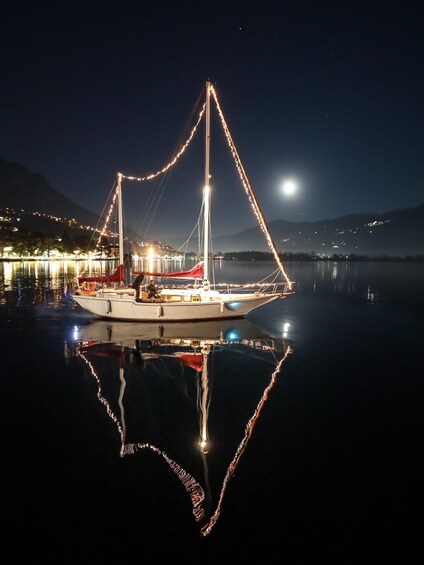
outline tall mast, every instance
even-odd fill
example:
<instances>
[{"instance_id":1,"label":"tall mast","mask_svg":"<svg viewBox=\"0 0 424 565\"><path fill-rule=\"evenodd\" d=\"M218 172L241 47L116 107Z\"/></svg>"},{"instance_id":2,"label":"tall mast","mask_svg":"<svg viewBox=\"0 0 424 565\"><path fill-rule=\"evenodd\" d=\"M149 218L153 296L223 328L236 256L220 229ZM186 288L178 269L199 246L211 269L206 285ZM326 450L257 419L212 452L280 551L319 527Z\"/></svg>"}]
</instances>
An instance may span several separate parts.
<instances>
[{"instance_id":1,"label":"tall mast","mask_svg":"<svg viewBox=\"0 0 424 565\"><path fill-rule=\"evenodd\" d=\"M205 149L205 180L203 194L204 222L203 221L204 227L204 272L203 283L204 287L209 287L208 265L209 257L209 232L210 210L210 188L209 184L210 178L209 166L210 148L210 82L206 81L206 126Z\"/></svg>"},{"instance_id":2,"label":"tall mast","mask_svg":"<svg viewBox=\"0 0 424 565\"><path fill-rule=\"evenodd\" d=\"M118 213L118 227L119 249L119 265L123 267L124 261L124 252L123 245L124 241L123 232L123 220L122 197L122 190L121 188L122 174L118 172L117 177L117 191ZM120 282L123 284L123 281Z\"/></svg>"}]
</instances>

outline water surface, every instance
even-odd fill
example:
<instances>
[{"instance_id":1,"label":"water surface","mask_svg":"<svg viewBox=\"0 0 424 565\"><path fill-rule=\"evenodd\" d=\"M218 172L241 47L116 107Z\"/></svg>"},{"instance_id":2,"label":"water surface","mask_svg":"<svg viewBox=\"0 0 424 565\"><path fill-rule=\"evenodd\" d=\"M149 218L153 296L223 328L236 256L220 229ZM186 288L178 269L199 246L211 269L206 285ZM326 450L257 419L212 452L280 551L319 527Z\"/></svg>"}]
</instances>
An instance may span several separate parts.
<instances>
[{"instance_id":1,"label":"water surface","mask_svg":"<svg viewBox=\"0 0 424 565\"><path fill-rule=\"evenodd\" d=\"M154 554L156 563L176 556L189 562L225 563L237 560L278 558L290 563L306 563L318 558L340 563L357 562L359 558L403 558L420 547L419 513L421 506L423 427L422 340L424 313L424 265L413 263L322 263L286 264L297 287L297 294L252 313L248 321L280 345L276 355L227 341L208 352L208 379L203 381L193 356L190 366L173 357L175 351L160 344L161 330L153 327L154 348L148 334L142 334L137 347L112 325L113 341L81 343L103 329L72 302L69 291L76 265L48 264L0 264L0 341L2 368L4 492L5 541L17 557L29 546L33 557L49 562L69 562L89 556L107 562L131 562ZM224 262L215 272L217 281L253 281L270 271L267 263ZM205 495L202 506L208 518L196 521L196 486L200 485ZM207 455L198 450L206 415L210 444ZM202 527L219 507L219 515L205 536ZM225 327L226 339L233 329Z\"/></svg>"}]
</instances>

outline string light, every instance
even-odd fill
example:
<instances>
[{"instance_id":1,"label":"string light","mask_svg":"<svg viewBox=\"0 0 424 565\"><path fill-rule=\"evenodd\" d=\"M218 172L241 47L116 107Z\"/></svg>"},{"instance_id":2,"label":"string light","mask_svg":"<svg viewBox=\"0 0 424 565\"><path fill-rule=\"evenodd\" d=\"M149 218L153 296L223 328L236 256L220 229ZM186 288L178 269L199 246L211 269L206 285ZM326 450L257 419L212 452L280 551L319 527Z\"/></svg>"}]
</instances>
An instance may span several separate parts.
<instances>
[{"instance_id":1,"label":"string light","mask_svg":"<svg viewBox=\"0 0 424 565\"><path fill-rule=\"evenodd\" d=\"M197 130L199 124L205 112L206 107L206 103L204 103L201 111L200 111L198 119L190 134L188 138L176 155L170 162L161 169L154 173L151 173L143 177L138 177L125 175L122 173L120 173L123 179L132 180L140 182L150 180L168 171L180 158L186 150L193 138Z\"/></svg>"},{"instance_id":2,"label":"string light","mask_svg":"<svg viewBox=\"0 0 424 565\"><path fill-rule=\"evenodd\" d=\"M97 397L101 403L105 406L107 414L114 422L118 430L121 440L121 446L125 445L125 435L119 421L117 417L111 408L109 403L106 398L102 396L101 382L92 364L82 352L78 352L78 356L88 365L89 369L97 384ZM122 449L121 452L122 455Z\"/></svg>"},{"instance_id":3,"label":"string light","mask_svg":"<svg viewBox=\"0 0 424 565\"><path fill-rule=\"evenodd\" d=\"M173 471L179 478L190 497L193 508L193 514L197 522L203 519L205 515L204 509L201 505L205 498L205 494L203 489L190 474L173 460L163 451L153 445L146 443L125 443L125 434L118 418L111 408L110 404L102 394L101 382L90 360L81 351L77 351L77 355L88 367L97 384L97 398L106 409L107 414L117 427L121 440L121 447L120 452L121 458L129 454L133 454L140 450L149 449L158 455L163 457Z\"/></svg>"},{"instance_id":4,"label":"string light","mask_svg":"<svg viewBox=\"0 0 424 565\"><path fill-rule=\"evenodd\" d=\"M181 482L189 497L192 505L192 511L195 521L199 524L201 536L205 537L211 532L220 515L223 501L229 482L234 474L251 436L254 428L270 392L274 386L278 376L281 372L283 363L292 352L291 346L287 345L284 353L278 361L267 385L252 415L245 426L245 433L226 471L219 495L216 509L208 520L203 504L205 500L205 492L200 483L165 452L150 443L125 443L125 434L119 420L102 394L101 382L91 362L81 350L77 349L77 355L88 367L97 384L97 397L106 409L108 415L117 427L121 440L120 456L131 455L143 450L150 450L159 456L163 458ZM239 340L231 343L239 343L245 346L266 351L275 352L275 348L271 346L264 340ZM209 394L206 376L202 383L203 390L207 392L203 397L203 401L199 403L198 398L198 406L203 412L203 417L208 419ZM206 344L202 349L205 364L211 349L210 344ZM206 438L208 433L202 435Z\"/></svg>"},{"instance_id":5,"label":"string light","mask_svg":"<svg viewBox=\"0 0 424 565\"><path fill-rule=\"evenodd\" d=\"M268 229L262 212L244 168L220 106L215 88L209 83L209 89L213 96L225 135L240 178L250 204L256 217L262 232L281 272L285 279L288 289L291 290L293 284L290 280L284 268L270 233ZM192 129L189 136L174 158L159 170L153 173L140 177L126 175L122 173L118 173L122 179L130 180L140 182L151 180L164 173L174 166L184 153L192 140L205 113L206 103L204 103L200 112L196 123ZM106 226L108 222L117 196L117 192L115 192L105 225ZM98 240L99 246L101 239L105 232L105 227L104 227Z\"/></svg>"},{"instance_id":6,"label":"string light","mask_svg":"<svg viewBox=\"0 0 424 565\"><path fill-rule=\"evenodd\" d=\"M202 109L199 114L198 119L189 136L174 158L159 170L154 173L151 173L142 177L126 175L122 173L118 173L121 177L123 179L140 182L151 180L164 173L174 166L184 153L192 140L195 134L205 112L206 107L206 103L204 103ZM118 188L116 187L110 207L102 229L95 248L100 248L101 239L106 233L115 204L117 196Z\"/></svg>"},{"instance_id":7,"label":"string light","mask_svg":"<svg viewBox=\"0 0 424 565\"><path fill-rule=\"evenodd\" d=\"M105 220L104 224L97 241L96 248L97 250L100 246L102 238L106 235L107 230L107 226L109 225L110 220L115 204L117 196L117 186L113 195L112 201L110 205L108 213Z\"/></svg>"},{"instance_id":8,"label":"string light","mask_svg":"<svg viewBox=\"0 0 424 565\"><path fill-rule=\"evenodd\" d=\"M237 168L242 184L248 196L249 203L250 203L263 233L279 267L287 283L289 289L291 289L293 284L290 280L282 264L270 233L267 227L262 213L244 169L222 111L214 87L210 84L210 89L213 95L220 118L223 129Z\"/></svg>"},{"instance_id":9,"label":"string light","mask_svg":"<svg viewBox=\"0 0 424 565\"><path fill-rule=\"evenodd\" d=\"M271 376L270 382L265 389L255 410L248 422L245 428L245 433L227 470L223 481L217 506L215 511L205 526L201 529L201 533L204 537L209 534L219 517L224 496L229 482L235 472L241 457L253 432L253 429L258 419L264 405L268 398L269 393L275 384L277 377L281 371L282 366L288 355L292 353L292 348L288 345L284 355L280 360Z\"/></svg>"}]
</instances>

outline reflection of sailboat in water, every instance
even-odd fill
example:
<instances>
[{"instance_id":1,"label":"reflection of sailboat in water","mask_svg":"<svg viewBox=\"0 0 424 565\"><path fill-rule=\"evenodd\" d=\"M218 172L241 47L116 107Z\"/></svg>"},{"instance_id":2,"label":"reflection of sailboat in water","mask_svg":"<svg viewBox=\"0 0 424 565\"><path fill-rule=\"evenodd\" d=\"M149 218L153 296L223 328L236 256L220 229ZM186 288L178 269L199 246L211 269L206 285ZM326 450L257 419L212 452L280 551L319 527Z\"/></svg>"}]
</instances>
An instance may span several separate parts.
<instances>
[{"instance_id":1,"label":"reflection of sailboat in water","mask_svg":"<svg viewBox=\"0 0 424 565\"><path fill-rule=\"evenodd\" d=\"M118 430L121 445L119 453L122 457L138 453L152 452L163 458L181 482L190 498L193 514L203 536L209 535L219 517L225 493L243 454L270 392L291 349L288 341L270 336L246 320L224 322L137 327L130 323L97 321L76 329L73 337L75 357L83 362L97 386L97 396ZM242 424L231 419L235 411ZM116 378L117 364L119 368L119 384Z\"/></svg>"}]
</instances>

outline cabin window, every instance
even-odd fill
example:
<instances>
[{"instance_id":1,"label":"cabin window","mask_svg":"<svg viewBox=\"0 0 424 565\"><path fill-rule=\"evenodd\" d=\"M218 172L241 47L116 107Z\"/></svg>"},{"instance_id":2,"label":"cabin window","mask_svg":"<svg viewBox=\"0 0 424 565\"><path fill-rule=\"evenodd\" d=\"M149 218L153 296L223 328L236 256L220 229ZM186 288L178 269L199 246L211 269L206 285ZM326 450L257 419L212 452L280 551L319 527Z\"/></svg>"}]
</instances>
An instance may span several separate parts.
<instances>
[{"instance_id":1,"label":"cabin window","mask_svg":"<svg viewBox=\"0 0 424 565\"><path fill-rule=\"evenodd\" d=\"M166 297L166 301L169 302L180 302L182 301L182 297L179 295L167 295Z\"/></svg>"}]
</instances>

